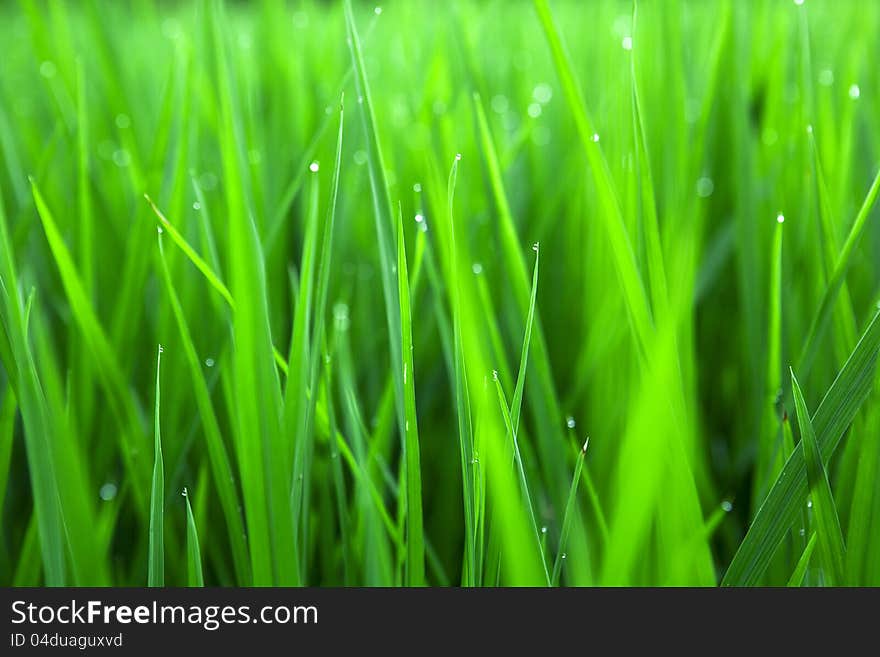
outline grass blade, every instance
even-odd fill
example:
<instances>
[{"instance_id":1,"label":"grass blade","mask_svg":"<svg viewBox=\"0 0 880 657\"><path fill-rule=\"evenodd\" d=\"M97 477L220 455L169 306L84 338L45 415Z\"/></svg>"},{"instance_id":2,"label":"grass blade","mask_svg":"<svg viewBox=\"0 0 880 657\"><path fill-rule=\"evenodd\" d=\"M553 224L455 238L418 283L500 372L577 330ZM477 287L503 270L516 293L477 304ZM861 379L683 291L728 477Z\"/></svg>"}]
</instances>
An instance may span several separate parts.
<instances>
[{"instance_id":1,"label":"grass blade","mask_svg":"<svg viewBox=\"0 0 880 657\"><path fill-rule=\"evenodd\" d=\"M197 529L187 490L185 487L182 494L185 499L186 509L187 541L187 561L188 587L204 587L204 581L201 556Z\"/></svg>"},{"instance_id":2,"label":"grass blade","mask_svg":"<svg viewBox=\"0 0 880 657\"><path fill-rule=\"evenodd\" d=\"M817 533L812 533L808 542L800 557L792 574L787 584L788 587L801 587L815 547L817 543Z\"/></svg>"},{"instance_id":3,"label":"grass blade","mask_svg":"<svg viewBox=\"0 0 880 657\"><path fill-rule=\"evenodd\" d=\"M801 435L801 442L805 461L807 476L816 522L816 532L818 536L819 546L826 573L827 583L832 586L844 584L845 546L836 507L827 475L803 395L793 370L791 376L792 388Z\"/></svg>"},{"instance_id":4,"label":"grass blade","mask_svg":"<svg viewBox=\"0 0 880 657\"><path fill-rule=\"evenodd\" d=\"M165 585L164 576L164 467L161 442L160 425L160 377L162 348L160 344L157 354L156 387L154 422L154 462L151 489L148 559L148 587L161 587Z\"/></svg>"},{"instance_id":5,"label":"grass blade","mask_svg":"<svg viewBox=\"0 0 880 657\"><path fill-rule=\"evenodd\" d=\"M758 583L777 547L796 519L807 493L807 476L803 450L795 450L788 459L783 469L757 513L722 581L722 585L754 585ZM812 418L812 422L823 463L828 461L871 389L880 342L880 314L875 314L869 325L824 397Z\"/></svg>"},{"instance_id":6,"label":"grass blade","mask_svg":"<svg viewBox=\"0 0 880 657\"><path fill-rule=\"evenodd\" d=\"M577 493L589 441L587 438L577 457L574 474L564 512L557 553L551 576L551 585L558 587L561 575L562 565L566 555L565 551L573 517L577 510Z\"/></svg>"},{"instance_id":7,"label":"grass blade","mask_svg":"<svg viewBox=\"0 0 880 657\"><path fill-rule=\"evenodd\" d=\"M406 540L407 544L406 577L408 586L420 586L424 584L425 556L422 511L422 498L420 452L416 405L411 306L408 270L403 224L402 209L397 224L397 264L399 299L401 322L402 353L404 357L402 377L404 386L405 404L404 448L406 479Z\"/></svg>"}]
</instances>

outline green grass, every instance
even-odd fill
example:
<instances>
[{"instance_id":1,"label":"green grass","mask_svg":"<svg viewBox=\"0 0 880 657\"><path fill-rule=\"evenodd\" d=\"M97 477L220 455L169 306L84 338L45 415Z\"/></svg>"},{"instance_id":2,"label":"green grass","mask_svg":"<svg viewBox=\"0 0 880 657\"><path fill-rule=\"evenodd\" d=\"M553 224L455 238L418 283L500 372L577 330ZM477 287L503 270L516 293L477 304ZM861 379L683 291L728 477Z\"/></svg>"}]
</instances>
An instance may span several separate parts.
<instances>
[{"instance_id":1,"label":"green grass","mask_svg":"<svg viewBox=\"0 0 880 657\"><path fill-rule=\"evenodd\" d=\"M377 8L357 1L20 2L0 7L0 36L6 46L0 104L0 585L527 585L880 585L880 378L876 366L880 343L880 210L880 73L870 65L880 7L826 1L790 2L575 0L395 2Z\"/></svg>"}]
</instances>

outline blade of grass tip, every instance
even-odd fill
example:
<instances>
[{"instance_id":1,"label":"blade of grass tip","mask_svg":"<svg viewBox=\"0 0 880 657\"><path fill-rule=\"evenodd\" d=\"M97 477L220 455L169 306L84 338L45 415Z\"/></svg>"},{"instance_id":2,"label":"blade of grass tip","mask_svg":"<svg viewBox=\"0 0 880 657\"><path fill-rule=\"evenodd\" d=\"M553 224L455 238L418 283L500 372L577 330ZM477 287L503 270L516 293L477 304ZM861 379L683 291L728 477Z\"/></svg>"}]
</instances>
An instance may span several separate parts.
<instances>
[{"instance_id":1,"label":"blade of grass tip","mask_svg":"<svg viewBox=\"0 0 880 657\"><path fill-rule=\"evenodd\" d=\"M144 196L158 220L161 229L167 232L175 243L198 269L210 284L224 299L231 309L235 310L235 304L229 290L217 276L209 265L201 258L180 233L158 208L149 195L145 193Z\"/></svg>"},{"instance_id":2,"label":"blade of grass tip","mask_svg":"<svg viewBox=\"0 0 880 657\"><path fill-rule=\"evenodd\" d=\"M476 534L475 501L475 484L473 474L473 434L461 324L461 308L453 206L458 164L461 157L459 153L455 156L448 181L447 196L451 243L451 274L453 279L450 283L450 291L452 295L455 393L456 408L460 448L465 524L465 580L468 586L475 586L477 581L475 540Z\"/></svg>"},{"instance_id":3,"label":"blade of grass tip","mask_svg":"<svg viewBox=\"0 0 880 657\"><path fill-rule=\"evenodd\" d=\"M158 235L160 267L165 288L178 329L187 363L200 420L203 428L210 466L227 528L237 581L243 586L251 583L248 552L239 498L234 479L233 472L222 436L219 423L211 399L211 394L179 298L173 285L165 257L162 236Z\"/></svg>"},{"instance_id":4,"label":"blade of grass tip","mask_svg":"<svg viewBox=\"0 0 880 657\"><path fill-rule=\"evenodd\" d=\"M187 489L185 487L181 495L185 498L186 510L187 540L187 561L188 587L203 587L204 585L201 556L197 529L190 502Z\"/></svg>"},{"instance_id":5,"label":"blade of grass tip","mask_svg":"<svg viewBox=\"0 0 880 657\"><path fill-rule=\"evenodd\" d=\"M513 456L516 466L522 494L525 501L540 556L547 586L551 585L551 578L547 566L547 562L542 537L542 533L539 529L529 488L528 480L525 472L516 434L513 428L511 415L498 377L493 375L503 418L507 432L511 439L513 450Z\"/></svg>"},{"instance_id":6,"label":"blade of grass tip","mask_svg":"<svg viewBox=\"0 0 880 657\"><path fill-rule=\"evenodd\" d=\"M161 444L160 423L160 377L162 348L160 344L157 353L156 388L154 422L154 460L150 504L149 544L148 555L148 587L164 587L164 467Z\"/></svg>"},{"instance_id":7,"label":"blade of grass tip","mask_svg":"<svg viewBox=\"0 0 880 657\"><path fill-rule=\"evenodd\" d=\"M759 509L722 581L725 586L737 585L742 586L757 584L783 538L795 521L808 491L804 450L795 450L788 459L771 490ZM880 313L876 313L812 417L812 424L823 460L827 462L872 388L878 351L880 347Z\"/></svg>"},{"instance_id":8,"label":"blade of grass tip","mask_svg":"<svg viewBox=\"0 0 880 657\"><path fill-rule=\"evenodd\" d=\"M402 207L399 212L397 226L397 264L403 362L402 378L404 383L405 405L405 432L404 441L406 476L406 533L407 549L406 578L408 586L420 586L424 584L425 555L423 530L420 449L416 408L412 324L408 270L402 212Z\"/></svg>"},{"instance_id":9,"label":"blade of grass tip","mask_svg":"<svg viewBox=\"0 0 880 657\"><path fill-rule=\"evenodd\" d=\"M814 550L817 543L817 533L813 532L797 563L795 568L787 584L788 587L801 587Z\"/></svg>"},{"instance_id":10,"label":"blade of grass tip","mask_svg":"<svg viewBox=\"0 0 880 657\"><path fill-rule=\"evenodd\" d=\"M798 368L805 377L809 372L820 341L831 317L834 306L850 266L855 249L859 242L880 190L880 171L878 171L848 234L839 254L816 313L813 318L798 363Z\"/></svg>"},{"instance_id":11,"label":"blade of grass tip","mask_svg":"<svg viewBox=\"0 0 880 657\"><path fill-rule=\"evenodd\" d=\"M510 409L514 439L519 433L522 403L524 391L526 370L528 363L529 350L534 319L537 293L540 253L539 243L535 242L532 248L535 253L535 260L529 306L521 352L519 368L513 397Z\"/></svg>"},{"instance_id":12,"label":"blade of grass tip","mask_svg":"<svg viewBox=\"0 0 880 657\"><path fill-rule=\"evenodd\" d=\"M792 370L791 375L792 388L801 435L801 442L805 460L807 476L812 501L820 552L824 566L827 582L831 586L844 584L845 545L835 503L816 437L798 381Z\"/></svg>"},{"instance_id":13,"label":"blade of grass tip","mask_svg":"<svg viewBox=\"0 0 880 657\"><path fill-rule=\"evenodd\" d=\"M577 493L586 454L589 443L589 437L587 437L577 457L574 474L563 515L563 519L556 559L555 559L551 576L551 586L558 586L560 581L562 566L565 556L566 545L574 515L577 510Z\"/></svg>"}]
</instances>

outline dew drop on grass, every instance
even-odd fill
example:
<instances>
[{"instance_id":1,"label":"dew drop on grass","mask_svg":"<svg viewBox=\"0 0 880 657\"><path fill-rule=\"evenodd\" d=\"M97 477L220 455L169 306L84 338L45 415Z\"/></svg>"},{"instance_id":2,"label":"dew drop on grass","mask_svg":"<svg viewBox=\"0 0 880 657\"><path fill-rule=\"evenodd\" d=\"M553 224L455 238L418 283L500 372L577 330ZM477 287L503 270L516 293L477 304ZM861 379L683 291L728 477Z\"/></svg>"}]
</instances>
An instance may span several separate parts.
<instances>
[{"instance_id":1,"label":"dew drop on grass","mask_svg":"<svg viewBox=\"0 0 880 657\"><path fill-rule=\"evenodd\" d=\"M117 485L111 482L107 482L102 485L99 490L99 497L104 501L109 501L113 500L116 496L118 491Z\"/></svg>"},{"instance_id":2,"label":"dew drop on grass","mask_svg":"<svg viewBox=\"0 0 880 657\"><path fill-rule=\"evenodd\" d=\"M184 487L182 490L181 495L186 498L187 496L188 498L188 492L187 487Z\"/></svg>"},{"instance_id":3,"label":"dew drop on grass","mask_svg":"<svg viewBox=\"0 0 880 657\"><path fill-rule=\"evenodd\" d=\"M542 104L546 104L552 99L552 88L546 83L537 84L533 90L532 96L535 101Z\"/></svg>"},{"instance_id":4,"label":"dew drop on grass","mask_svg":"<svg viewBox=\"0 0 880 657\"><path fill-rule=\"evenodd\" d=\"M312 161L309 166L309 170L314 173L318 172L319 170L319 163L316 161Z\"/></svg>"},{"instance_id":5,"label":"dew drop on grass","mask_svg":"<svg viewBox=\"0 0 880 657\"><path fill-rule=\"evenodd\" d=\"M776 218L777 223L781 224L784 223L785 219L784 215L781 213L779 213Z\"/></svg>"},{"instance_id":6,"label":"dew drop on grass","mask_svg":"<svg viewBox=\"0 0 880 657\"><path fill-rule=\"evenodd\" d=\"M848 94L851 99L855 100L860 97L860 88L858 84L852 84L849 88Z\"/></svg>"},{"instance_id":7,"label":"dew drop on grass","mask_svg":"<svg viewBox=\"0 0 880 657\"><path fill-rule=\"evenodd\" d=\"M799 531L799 535L801 536L805 536L805 530L804 528L800 528Z\"/></svg>"},{"instance_id":8,"label":"dew drop on grass","mask_svg":"<svg viewBox=\"0 0 880 657\"><path fill-rule=\"evenodd\" d=\"M725 513L729 513L731 512L733 508L733 504L729 501L728 500L724 500L721 504L721 508Z\"/></svg>"},{"instance_id":9,"label":"dew drop on grass","mask_svg":"<svg viewBox=\"0 0 880 657\"><path fill-rule=\"evenodd\" d=\"M571 429L575 428L576 426L576 422L573 416L568 416L566 419L566 426Z\"/></svg>"},{"instance_id":10,"label":"dew drop on grass","mask_svg":"<svg viewBox=\"0 0 880 657\"><path fill-rule=\"evenodd\" d=\"M457 153L455 157L456 162L457 161L460 161L462 156L461 157L461 153Z\"/></svg>"},{"instance_id":11,"label":"dew drop on grass","mask_svg":"<svg viewBox=\"0 0 880 657\"><path fill-rule=\"evenodd\" d=\"M417 193L420 193L422 190L421 184L419 183L415 183L413 186L413 191Z\"/></svg>"},{"instance_id":12,"label":"dew drop on grass","mask_svg":"<svg viewBox=\"0 0 880 657\"><path fill-rule=\"evenodd\" d=\"M493 369L492 372L493 380L497 381L498 379L498 373L497 369Z\"/></svg>"},{"instance_id":13,"label":"dew drop on grass","mask_svg":"<svg viewBox=\"0 0 880 657\"><path fill-rule=\"evenodd\" d=\"M424 222L424 217L421 213L417 213L415 216L415 221L420 224Z\"/></svg>"},{"instance_id":14,"label":"dew drop on grass","mask_svg":"<svg viewBox=\"0 0 880 657\"><path fill-rule=\"evenodd\" d=\"M600 138L598 133L594 133L591 138L591 139L594 143L598 143Z\"/></svg>"},{"instance_id":15,"label":"dew drop on grass","mask_svg":"<svg viewBox=\"0 0 880 657\"><path fill-rule=\"evenodd\" d=\"M209 368L213 367L215 364L215 360L212 358L206 358L204 362L205 362L205 366Z\"/></svg>"},{"instance_id":16,"label":"dew drop on grass","mask_svg":"<svg viewBox=\"0 0 880 657\"><path fill-rule=\"evenodd\" d=\"M358 165L364 165L367 161L367 155L366 151L362 150L356 150L353 156L354 161Z\"/></svg>"},{"instance_id":17,"label":"dew drop on grass","mask_svg":"<svg viewBox=\"0 0 880 657\"><path fill-rule=\"evenodd\" d=\"M57 67L52 61L46 60L41 63L40 68L40 74L44 77L48 79L52 78L56 75L57 71Z\"/></svg>"},{"instance_id":18,"label":"dew drop on grass","mask_svg":"<svg viewBox=\"0 0 880 657\"><path fill-rule=\"evenodd\" d=\"M161 226L157 226L157 232L159 235L163 234L163 230Z\"/></svg>"},{"instance_id":19,"label":"dew drop on grass","mask_svg":"<svg viewBox=\"0 0 880 657\"><path fill-rule=\"evenodd\" d=\"M813 507L813 503L811 499L807 501L807 508L811 508Z\"/></svg>"},{"instance_id":20,"label":"dew drop on grass","mask_svg":"<svg viewBox=\"0 0 880 657\"><path fill-rule=\"evenodd\" d=\"M509 109L509 101L506 95L498 94L493 96L490 102L492 110L498 114L505 114Z\"/></svg>"},{"instance_id":21,"label":"dew drop on grass","mask_svg":"<svg viewBox=\"0 0 880 657\"><path fill-rule=\"evenodd\" d=\"M472 270L475 275L479 275L483 272L483 267L481 263L477 262L475 262L472 266Z\"/></svg>"},{"instance_id":22,"label":"dew drop on grass","mask_svg":"<svg viewBox=\"0 0 880 657\"><path fill-rule=\"evenodd\" d=\"M192 204L192 208L197 211L199 211L201 208L201 204L197 201Z\"/></svg>"},{"instance_id":23,"label":"dew drop on grass","mask_svg":"<svg viewBox=\"0 0 880 657\"><path fill-rule=\"evenodd\" d=\"M629 51L633 50L633 41L631 36L627 35L622 38L621 45L624 50Z\"/></svg>"},{"instance_id":24,"label":"dew drop on grass","mask_svg":"<svg viewBox=\"0 0 880 657\"><path fill-rule=\"evenodd\" d=\"M536 102L528 105L527 111L528 115L532 118L537 118L541 115L542 111L542 106Z\"/></svg>"},{"instance_id":25,"label":"dew drop on grass","mask_svg":"<svg viewBox=\"0 0 880 657\"><path fill-rule=\"evenodd\" d=\"M812 134L813 132L813 126L810 124L809 123L806 127L806 131L808 134Z\"/></svg>"},{"instance_id":26,"label":"dew drop on grass","mask_svg":"<svg viewBox=\"0 0 880 657\"><path fill-rule=\"evenodd\" d=\"M794 4L797 6L801 6L803 5L805 0L794 0Z\"/></svg>"},{"instance_id":27,"label":"dew drop on grass","mask_svg":"<svg viewBox=\"0 0 880 657\"><path fill-rule=\"evenodd\" d=\"M561 555L561 559L563 560L567 559L567 555L566 553L562 553Z\"/></svg>"},{"instance_id":28,"label":"dew drop on grass","mask_svg":"<svg viewBox=\"0 0 880 657\"><path fill-rule=\"evenodd\" d=\"M711 178L704 176L697 180L696 191L699 198L707 198L712 195L714 188L714 183Z\"/></svg>"},{"instance_id":29,"label":"dew drop on grass","mask_svg":"<svg viewBox=\"0 0 880 657\"><path fill-rule=\"evenodd\" d=\"M546 526L542 526L541 530L541 534L547 535L548 529Z\"/></svg>"},{"instance_id":30,"label":"dew drop on grass","mask_svg":"<svg viewBox=\"0 0 880 657\"><path fill-rule=\"evenodd\" d=\"M537 253L539 250L539 242L535 242L532 247L532 250Z\"/></svg>"},{"instance_id":31,"label":"dew drop on grass","mask_svg":"<svg viewBox=\"0 0 880 657\"><path fill-rule=\"evenodd\" d=\"M381 14L383 10L381 6L377 6L374 8L374 12L376 16L381 15Z\"/></svg>"},{"instance_id":32,"label":"dew drop on grass","mask_svg":"<svg viewBox=\"0 0 880 657\"><path fill-rule=\"evenodd\" d=\"M818 75L818 81L820 85L825 86L831 86L834 81L834 75L832 69L821 69Z\"/></svg>"}]
</instances>

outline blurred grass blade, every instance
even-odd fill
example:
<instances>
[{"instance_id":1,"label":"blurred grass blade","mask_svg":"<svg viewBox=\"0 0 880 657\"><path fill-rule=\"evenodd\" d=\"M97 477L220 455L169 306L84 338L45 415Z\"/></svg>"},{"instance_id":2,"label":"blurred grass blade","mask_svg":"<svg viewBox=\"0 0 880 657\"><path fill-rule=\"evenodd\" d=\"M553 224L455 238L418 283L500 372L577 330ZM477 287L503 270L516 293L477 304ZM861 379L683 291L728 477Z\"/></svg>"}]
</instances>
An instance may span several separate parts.
<instances>
[{"instance_id":1,"label":"blurred grass blade","mask_svg":"<svg viewBox=\"0 0 880 657\"><path fill-rule=\"evenodd\" d=\"M186 506L187 562L188 587L204 587L204 582L202 567L202 560L197 529L190 502L187 489L184 487L183 494Z\"/></svg>"},{"instance_id":2,"label":"blurred grass blade","mask_svg":"<svg viewBox=\"0 0 880 657\"><path fill-rule=\"evenodd\" d=\"M160 344L157 355L156 388L154 422L154 463L151 488L148 558L148 587L164 587L164 467L161 443L160 422L160 377L162 348Z\"/></svg>"},{"instance_id":3,"label":"blurred grass blade","mask_svg":"<svg viewBox=\"0 0 880 657\"><path fill-rule=\"evenodd\" d=\"M816 530L828 585L844 585L845 547L841 527L827 474L822 459L819 448L803 395L793 370L791 376L792 388L801 435L801 443L805 461L807 476L816 522Z\"/></svg>"},{"instance_id":4,"label":"blurred grass blade","mask_svg":"<svg viewBox=\"0 0 880 657\"><path fill-rule=\"evenodd\" d=\"M761 506L722 581L725 586L757 584L781 541L796 519L808 489L803 450L794 450ZM812 422L823 464L830 458L859 409L871 390L880 342L880 314L875 314L866 330L824 397L812 418Z\"/></svg>"},{"instance_id":5,"label":"blurred grass blade","mask_svg":"<svg viewBox=\"0 0 880 657\"><path fill-rule=\"evenodd\" d=\"M425 560L422 509L422 497L420 451L416 405L411 305L402 209L397 222L397 265L403 361L403 379L405 398L404 450L406 478L406 537L407 547L406 578L408 586L420 586L424 584L424 574Z\"/></svg>"},{"instance_id":6,"label":"blurred grass blade","mask_svg":"<svg viewBox=\"0 0 880 657\"><path fill-rule=\"evenodd\" d=\"M833 309L850 267L854 251L859 242L880 191L880 171L878 171L850 229L849 233L839 254L816 313L813 318L800 356L798 368L804 376L809 372L821 339L831 317Z\"/></svg>"}]
</instances>

